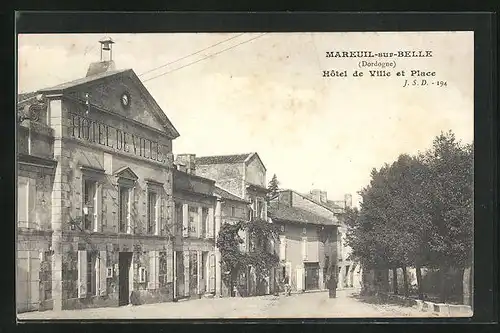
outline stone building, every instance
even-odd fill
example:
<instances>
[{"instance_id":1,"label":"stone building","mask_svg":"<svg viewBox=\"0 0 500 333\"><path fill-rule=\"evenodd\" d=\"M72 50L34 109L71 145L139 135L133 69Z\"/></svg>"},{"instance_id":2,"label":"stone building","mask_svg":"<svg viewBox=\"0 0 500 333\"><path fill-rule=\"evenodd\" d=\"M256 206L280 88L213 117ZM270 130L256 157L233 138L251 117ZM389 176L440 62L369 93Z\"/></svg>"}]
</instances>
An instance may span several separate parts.
<instances>
[{"instance_id":1,"label":"stone building","mask_svg":"<svg viewBox=\"0 0 500 333\"><path fill-rule=\"evenodd\" d=\"M347 207L352 208L352 194L345 194L343 200L328 200L327 193L328 192L315 189L311 191L307 196L316 202L330 209L335 214L339 215L338 238L337 250L338 256L338 283L337 287L340 289L351 288L361 288L362 276L361 266L351 258L352 249L348 246L346 237L347 229L342 217L342 214Z\"/></svg>"},{"instance_id":2,"label":"stone building","mask_svg":"<svg viewBox=\"0 0 500 333\"><path fill-rule=\"evenodd\" d=\"M331 210L317 203L306 196L292 190L281 190L276 198L270 201L268 213L272 221L280 226L279 256L280 260L279 278L281 282L286 275L291 285L292 290L301 292L309 290L325 289L328 278L332 273L337 263L337 229L339 221L336 215L332 214Z\"/></svg>"},{"instance_id":3,"label":"stone building","mask_svg":"<svg viewBox=\"0 0 500 333\"><path fill-rule=\"evenodd\" d=\"M172 141L180 135L132 69L116 71L110 52L112 41L102 40L101 61L90 65L86 77L32 93L18 96L18 111L21 116L18 123L17 255L16 300L18 311L52 309L56 310L129 304L133 290L142 303L173 299L173 271L172 232L174 218Z\"/></svg>"},{"instance_id":4,"label":"stone building","mask_svg":"<svg viewBox=\"0 0 500 333\"><path fill-rule=\"evenodd\" d=\"M267 220L267 207L266 196L268 192L266 185L266 169L262 161L257 153L247 153L243 154L199 157L195 158L196 170L196 174L216 181L216 186L228 193L239 200L225 200L221 207L222 211L229 212L229 209L235 209L240 212L238 219L244 219L248 221L255 219L262 219ZM256 276L256 272L251 267L246 274L238 277L238 284L237 288L241 294L248 295L268 294L273 292L275 287L274 275L273 271L270 276L262 277ZM252 244L251 240L243 232L240 236L245 240L245 248L248 250ZM221 223L230 222L229 214L226 214ZM216 260L217 271L220 271L220 260ZM247 209L244 208L244 204L247 204ZM234 206L237 202L239 206ZM246 286L244 286L246 280Z\"/></svg>"},{"instance_id":5,"label":"stone building","mask_svg":"<svg viewBox=\"0 0 500 333\"><path fill-rule=\"evenodd\" d=\"M190 155L178 155L176 159L177 168L174 172L173 190L175 207L174 219L175 223L174 266L176 280L174 285L176 298L196 297L215 292L215 259L214 246L215 242L214 213L217 198L214 194L215 188L215 181L194 175L194 165L184 163L189 161Z\"/></svg>"}]
</instances>

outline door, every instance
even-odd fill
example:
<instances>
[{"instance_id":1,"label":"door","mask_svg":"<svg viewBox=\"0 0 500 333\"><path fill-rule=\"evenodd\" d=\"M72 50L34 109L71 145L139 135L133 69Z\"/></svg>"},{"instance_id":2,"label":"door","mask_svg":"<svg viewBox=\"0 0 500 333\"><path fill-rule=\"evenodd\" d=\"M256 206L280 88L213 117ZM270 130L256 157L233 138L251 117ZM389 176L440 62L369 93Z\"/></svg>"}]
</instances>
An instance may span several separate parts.
<instances>
[{"instance_id":1,"label":"door","mask_svg":"<svg viewBox=\"0 0 500 333\"><path fill-rule=\"evenodd\" d=\"M119 255L119 306L128 305L129 303L129 296L130 292L129 287L129 273L132 260L132 252L120 252Z\"/></svg>"},{"instance_id":2,"label":"door","mask_svg":"<svg viewBox=\"0 0 500 333\"><path fill-rule=\"evenodd\" d=\"M190 272L189 281L189 296L192 297L196 296L198 293L198 267L197 252L195 251L190 251L189 254L189 274Z\"/></svg>"},{"instance_id":3,"label":"door","mask_svg":"<svg viewBox=\"0 0 500 333\"><path fill-rule=\"evenodd\" d=\"M184 261L183 252L181 251L175 251L176 259L176 286L177 286L176 290L177 294L175 295L177 298L181 298L185 297L185 285L184 280L185 282L184 269Z\"/></svg>"},{"instance_id":4,"label":"door","mask_svg":"<svg viewBox=\"0 0 500 333\"><path fill-rule=\"evenodd\" d=\"M312 263L310 264L305 264L305 290L310 290L319 289L319 264L317 263Z\"/></svg>"},{"instance_id":5,"label":"door","mask_svg":"<svg viewBox=\"0 0 500 333\"><path fill-rule=\"evenodd\" d=\"M18 251L17 260L16 292L16 303L18 312L23 312L37 310L38 308L40 288L39 282L40 260L38 251Z\"/></svg>"}]
</instances>

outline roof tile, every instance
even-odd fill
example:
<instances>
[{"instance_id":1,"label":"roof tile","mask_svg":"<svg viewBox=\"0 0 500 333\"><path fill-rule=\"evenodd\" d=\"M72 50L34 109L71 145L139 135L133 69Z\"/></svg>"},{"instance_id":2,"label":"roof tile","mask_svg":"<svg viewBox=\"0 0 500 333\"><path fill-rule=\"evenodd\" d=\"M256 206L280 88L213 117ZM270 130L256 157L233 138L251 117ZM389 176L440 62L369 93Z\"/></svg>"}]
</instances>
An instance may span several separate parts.
<instances>
[{"instance_id":1,"label":"roof tile","mask_svg":"<svg viewBox=\"0 0 500 333\"><path fill-rule=\"evenodd\" d=\"M202 165L211 164L224 164L241 163L245 161L251 154L252 153L246 153L246 154L224 155L213 156L209 156L197 157L196 160L196 164Z\"/></svg>"},{"instance_id":2,"label":"roof tile","mask_svg":"<svg viewBox=\"0 0 500 333\"><path fill-rule=\"evenodd\" d=\"M289 221L309 224L322 225L339 225L333 219L329 219L310 212L296 207L292 207L285 204L286 203L271 202L268 208L268 212L271 218Z\"/></svg>"}]
</instances>

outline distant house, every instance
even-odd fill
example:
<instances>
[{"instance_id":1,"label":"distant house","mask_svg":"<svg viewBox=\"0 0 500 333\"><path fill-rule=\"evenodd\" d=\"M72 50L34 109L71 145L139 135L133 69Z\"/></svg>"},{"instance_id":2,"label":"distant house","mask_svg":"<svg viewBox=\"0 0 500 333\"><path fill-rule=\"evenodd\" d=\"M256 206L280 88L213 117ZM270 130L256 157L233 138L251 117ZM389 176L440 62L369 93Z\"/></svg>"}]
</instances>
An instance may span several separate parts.
<instances>
[{"instance_id":1,"label":"distant house","mask_svg":"<svg viewBox=\"0 0 500 333\"><path fill-rule=\"evenodd\" d=\"M329 208L335 214L339 217L338 238L337 251L338 287L339 289L348 288L359 288L361 285L361 266L351 258L352 249L348 246L346 237L347 229L342 217L344 212L347 207L352 207L352 194L345 194L343 200L328 200L327 193L328 192L315 189L311 191L306 196L317 203Z\"/></svg>"},{"instance_id":2,"label":"distant house","mask_svg":"<svg viewBox=\"0 0 500 333\"><path fill-rule=\"evenodd\" d=\"M327 278L331 275L337 263L337 229L339 225L339 220L330 209L299 193L292 190L282 190L277 197L271 200L268 211L271 221L280 226L279 254L281 265L279 272L279 281L287 277L291 284L292 290L299 291L322 289L326 287Z\"/></svg>"}]
</instances>

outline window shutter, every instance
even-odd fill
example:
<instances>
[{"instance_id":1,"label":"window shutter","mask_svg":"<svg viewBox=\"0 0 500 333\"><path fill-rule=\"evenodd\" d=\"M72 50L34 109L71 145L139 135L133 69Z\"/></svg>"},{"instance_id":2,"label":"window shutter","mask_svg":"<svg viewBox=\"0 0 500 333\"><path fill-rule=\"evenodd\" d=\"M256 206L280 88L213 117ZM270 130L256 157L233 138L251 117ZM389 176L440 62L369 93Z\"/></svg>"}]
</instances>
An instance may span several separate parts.
<instances>
[{"instance_id":1,"label":"window shutter","mask_svg":"<svg viewBox=\"0 0 500 333\"><path fill-rule=\"evenodd\" d=\"M285 236L281 236L280 239L280 260L286 260L286 238Z\"/></svg>"},{"instance_id":2,"label":"window shutter","mask_svg":"<svg viewBox=\"0 0 500 333\"><path fill-rule=\"evenodd\" d=\"M187 204L183 204L182 209L183 218L182 233L183 237L188 237L189 233L189 217L188 206Z\"/></svg>"},{"instance_id":3,"label":"window shutter","mask_svg":"<svg viewBox=\"0 0 500 333\"><path fill-rule=\"evenodd\" d=\"M87 252L85 251L78 251L78 297L81 298L85 298L87 294Z\"/></svg>"},{"instance_id":4,"label":"window shutter","mask_svg":"<svg viewBox=\"0 0 500 333\"><path fill-rule=\"evenodd\" d=\"M99 295L104 297L107 293L107 252L105 251L100 251L99 254Z\"/></svg>"},{"instance_id":5,"label":"window shutter","mask_svg":"<svg viewBox=\"0 0 500 333\"><path fill-rule=\"evenodd\" d=\"M202 223L204 223L203 218L203 207L199 206L201 207L198 207L198 214L196 224L197 222L197 238L201 238L203 236L202 233L203 230Z\"/></svg>"},{"instance_id":6,"label":"window shutter","mask_svg":"<svg viewBox=\"0 0 500 333\"><path fill-rule=\"evenodd\" d=\"M210 264L209 269L210 274L209 279L209 288L210 292L215 292L215 278L216 274L215 273L216 268L215 261L215 255L212 251L212 253L210 253L210 257L209 264Z\"/></svg>"},{"instance_id":7,"label":"window shutter","mask_svg":"<svg viewBox=\"0 0 500 333\"><path fill-rule=\"evenodd\" d=\"M102 230L102 186L100 183L96 183L96 200L94 212L94 231L97 232L101 232Z\"/></svg>"},{"instance_id":8,"label":"window shutter","mask_svg":"<svg viewBox=\"0 0 500 333\"><path fill-rule=\"evenodd\" d=\"M134 222L133 213L135 210L135 188L130 188L129 191L129 203L128 207L129 211L127 213L127 233L130 234L134 234Z\"/></svg>"},{"instance_id":9,"label":"window shutter","mask_svg":"<svg viewBox=\"0 0 500 333\"><path fill-rule=\"evenodd\" d=\"M149 251L149 272L148 289L157 289L158 273L158 261L159 257L158 255L158 251Z\"/></svg>"},{"instance_id":10,"label":"window shutter","mask_svg":"<svg viewBox=\"0 0 500 333\"><path fill-rule=\"evenodd\" d=\"M307 239L308 238L304 237L302 239L302 256L304 261L308 260L307 259Z\"/></svg>"},{"instance_id":11,"label":"window shutter","mask_svg":"<svg viewBox=\"0 0 500 333\"><path fill-rule=\"evenodd\" d=\"M207 236L207 238L214 238L214 216L214 211L213 207L210 207L208 211Z\"/></svg>"}]
</instances>

